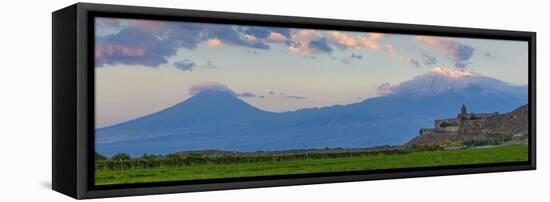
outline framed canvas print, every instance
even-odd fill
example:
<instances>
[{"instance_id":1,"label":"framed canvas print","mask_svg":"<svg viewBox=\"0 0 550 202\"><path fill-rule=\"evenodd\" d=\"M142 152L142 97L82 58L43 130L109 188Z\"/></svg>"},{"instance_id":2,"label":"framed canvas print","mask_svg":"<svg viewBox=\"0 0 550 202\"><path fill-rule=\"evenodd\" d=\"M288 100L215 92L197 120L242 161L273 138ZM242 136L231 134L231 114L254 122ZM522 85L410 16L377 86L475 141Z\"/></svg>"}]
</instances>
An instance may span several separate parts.
<instances>
[{"instance_id":1,"label":"framed canvas print","mask_svg":"<svg viewBox=\"0 0 550 202\"><path fill-rule=\"evenodd\" d=\"M89 198L322 183L535 169L535 32L530 32L432 26L296 17L78 3L53 13L53 189L76 198Z\"/></svg>"}]
</instances>

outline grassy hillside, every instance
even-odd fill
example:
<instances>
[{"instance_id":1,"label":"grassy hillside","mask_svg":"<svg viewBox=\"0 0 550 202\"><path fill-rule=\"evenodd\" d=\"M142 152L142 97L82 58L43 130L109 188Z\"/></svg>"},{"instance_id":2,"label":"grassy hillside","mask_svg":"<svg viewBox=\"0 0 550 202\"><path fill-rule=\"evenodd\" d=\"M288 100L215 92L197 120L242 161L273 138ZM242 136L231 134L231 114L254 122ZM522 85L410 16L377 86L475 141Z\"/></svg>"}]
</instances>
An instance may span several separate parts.
<instances>
[{"instance_id":1,"label":"grassy hillside","mask_svg":"<svg viewBox=\"0 0 550 202\"><path fill-rule=\"evenodd\" d=\"M256 176L278 175L346 171L371 170L397 168L422 167L451 165L527 161L528 159L528 145L517 145L515 146L502 146L490 148L475 148L455 150L426 151L400 154L387 154L360 156L313 159L259 162L243 163L221 164L211 164L184 166L164 166L152 168L135 168L119 170L99 169L96 170L96 185L102 185L136 183L204 179Z\"/></svg>"}]
</instances>

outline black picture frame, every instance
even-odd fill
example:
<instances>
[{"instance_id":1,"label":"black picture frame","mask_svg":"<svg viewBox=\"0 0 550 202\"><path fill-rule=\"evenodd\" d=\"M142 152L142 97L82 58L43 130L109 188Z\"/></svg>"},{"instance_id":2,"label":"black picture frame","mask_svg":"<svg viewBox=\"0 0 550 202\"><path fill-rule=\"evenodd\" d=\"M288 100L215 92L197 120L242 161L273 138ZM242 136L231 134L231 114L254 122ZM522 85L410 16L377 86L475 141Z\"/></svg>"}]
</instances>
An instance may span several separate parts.
<instances>
[{"instance_id":1,"label":"black picture frame","mask_svg":"<svg viewBox=\"0 0 550 202\"><path fill-rule=\"evenodd\" d=\"M52 189L78 199L106 197L172 193L249 188L357 181L402 178L527 170L536 170L536 32L528 32L436 26L344 20L297 17L174 9L82 3L78 3L52 13L52 65L53 83L52 164ZM291 27L356 31L447 36L528 41L529 61L529 158L527 162L451 166L422 168L406 168L375 171L343 172L320 174L304 174L284 176L274 176L205 180L100 186L94 186L94 51L94 41L93 18L98 16L197 22Z\"/></svg>"}]
</instances>

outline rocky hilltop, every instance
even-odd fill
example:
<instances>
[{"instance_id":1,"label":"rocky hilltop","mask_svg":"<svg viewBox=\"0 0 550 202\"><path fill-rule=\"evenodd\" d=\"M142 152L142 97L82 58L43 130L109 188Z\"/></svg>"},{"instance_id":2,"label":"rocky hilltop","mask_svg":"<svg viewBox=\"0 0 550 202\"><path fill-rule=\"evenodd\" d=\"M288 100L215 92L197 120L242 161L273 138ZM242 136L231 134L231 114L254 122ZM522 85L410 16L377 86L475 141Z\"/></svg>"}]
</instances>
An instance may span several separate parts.
<instances>
[{"instance_id":1,"label":"rocky hilltop","mask_svg":"<svg viewBox=\"0 0 550 202\"><path fill-rule=\"evenodd\" d=\"M426 128L420 129L418 136L414 138L404 145L406 147L429 146L438 146L446 148L453 147L481 146L486 145L515 144L527 144L529 131L528 130L528 119L529 115L528 110L528 105L526 104L508 113L501 114L497 112L493 113L468 113L466 108L463 104L459 114L455 118L443 119L434 121L434 128Z\"/></svg>"}]
</instances>

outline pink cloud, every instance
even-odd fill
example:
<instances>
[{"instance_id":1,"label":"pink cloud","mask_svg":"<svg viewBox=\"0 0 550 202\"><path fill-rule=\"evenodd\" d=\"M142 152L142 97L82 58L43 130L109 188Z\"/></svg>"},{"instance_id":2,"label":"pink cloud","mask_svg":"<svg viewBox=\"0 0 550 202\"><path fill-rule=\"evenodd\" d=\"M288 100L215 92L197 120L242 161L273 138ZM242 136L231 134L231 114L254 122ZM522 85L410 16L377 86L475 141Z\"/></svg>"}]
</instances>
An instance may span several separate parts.
<instances>
[{"instance_id":1,"label":"pink cloud","mask_svg":"<svg viewBox=\"0 0 550 202\"><path fill-rule=\"evenodd\" d=\"M133 58L132 61L137 64L147 65L150 66L154 66L158 65L158 61L142 56L146 55L146 49L142 47L132 47L116 44L101 44L96 47L95 52L96 65L101 66L110 62L113 57L122 58Z\"/></svg>"},{"instance_id":2,"label":"pink cloud","mask_svg":"<svg viewBox=\"0 0 550 202\"><path fill-rule=\"evenodd\" d=\"M379 49L378 40L382 38L384 35L380 33L369 33L366 37L360 36L356 36L347 34L337 31L332 31L328 33L328 38L331 43L342 48L363 48L375 50Z\"/></svg>"},{"instance_id":3,"label":"pink cloud","mask_svg":"<svg viewBox=\"0 0 550 202\"><path fill-rule=\"evenodd\" d=\"M163 34L169 31L170 31L170 26L164 22L159 21L147 20L127 20L130 26L134 27L143 31L156 34Z\"/></svg>"},{"instance_id":4,"label":"pink cloud","mask_svg":"<svg viewBox=\"0 0 550 202\"><path fill-rule=\"evenodd\" d=\"M420 67L420 63L415 59L399 53L398 52L394 47L392 44L385 44L384 49L384 50L389 56L393 58L413 65L417 67Z\"/></svg>"},{"instance_id":5,"label":"pink cloud","mask_svg":"<svg viewBox=\"0 0 550 202\"><path fill-rule=\"evenodd\" d=\"M312 40L316 40L321 38L321 34L317 31L313 30L301 30L292 34L289 39L293 42L288 46L288 50L293 53L302 54L308 56L314 55L315 54L319 52L314 49L309 48L309 44Z\"/></svg>"},{"instance_id":6,"label":"pink cloud","mask_svg":"<svg viewBox=\"0 0 550 202\"><path fill-rule=\"evenodd\" d=\"M455 63L455 67L460 68L465 68L468 63L467 61L470 59L474 51L474 48L457 42L452 39L447 37L425 36L415 36L415 40L433 48L441 50Z\"/></svg>"},{"instance_id":7,"label":"pink cloud","mask_svg":"<svg viewBox=\"0 0 550 202\"><path fill-rule=\"evenodd\" d=\"M280 33L276 32L271 32L269 36L268 37L269 41L274 42L281 42L279 43L286 42L288 40L287 37Z\"/></svg>"},{"instance_id":8,"label":"pink cloud","mask_svg":"<svg viewBox=\"0 0 550 202\"><path fill-rule=\"evenodd\" d=\"M124 56L143 56L145 53L145 49L140 47L135 47L137 48L131 47L126 47L121 45L113 44L109 44L107 45L102 45L96 48L95 55L96 53L96 57L108 56L118 54Z\"/></svg>"},{"instance_id":9,"label":"pink cloud","mask_svg":"<svg viewBox=\"0 0 550 202\"><path fill-rule=\"evenodd\" d=\"M459 43L457 43L451 39L442 37L426 36L417 36L416 35L415 40L423 43L431 47L438 48L443 50L448 54L454 54L457 48L458 44Z\"/></svg>"}]
</instances>

